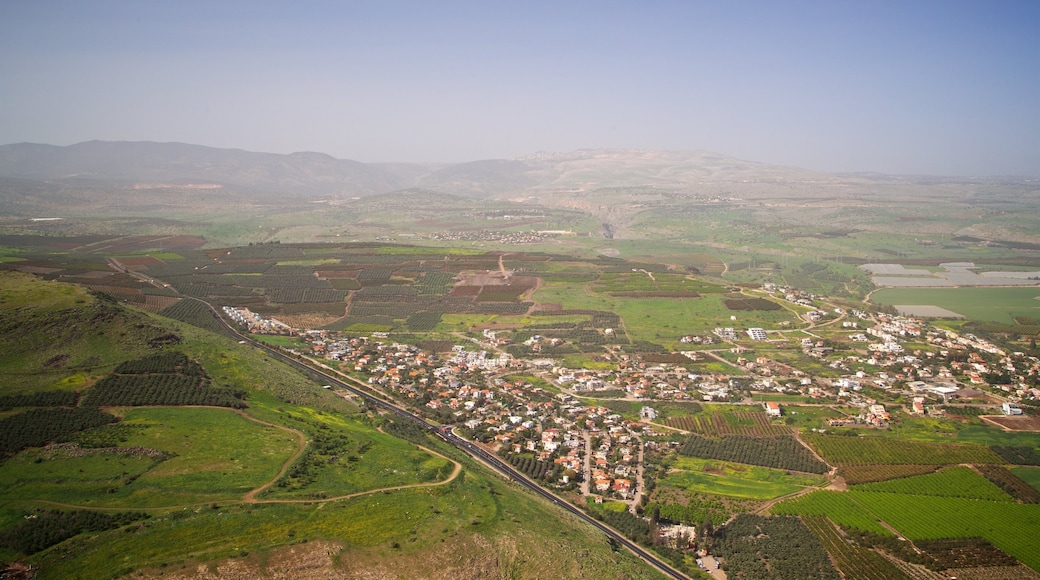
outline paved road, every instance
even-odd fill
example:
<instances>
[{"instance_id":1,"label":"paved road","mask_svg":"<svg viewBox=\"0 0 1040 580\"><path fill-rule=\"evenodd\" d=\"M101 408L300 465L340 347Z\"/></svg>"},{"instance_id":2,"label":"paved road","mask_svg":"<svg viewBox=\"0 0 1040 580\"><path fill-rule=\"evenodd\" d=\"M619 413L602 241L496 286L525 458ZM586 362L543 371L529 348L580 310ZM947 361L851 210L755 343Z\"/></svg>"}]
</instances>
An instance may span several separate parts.
<instances>
[{"instance_id":1,"label":"paved road","mask_svg":"<svg viewBox=\"0 0 1040 580\"><path fill-rule=\"evenodd\" d=\"M436 434L450 444L479 460L541 497L598 529L635 555L669 577L682 580L689 580L688 576L668 564L612 528L597 520L535 483L490 452L472 442L457 436L448 429L430 424L420 417L393 403L374 395L365 383L348 376L338 377L304 363L280 351L241 334L227 323L210 304L206 303L228 333L256 349L262 350L271 356L310 375L319 377L323 382L349 391L362 398L366 403L390 412L401 418L415 423Z\"/></svg>"}]
</instances>

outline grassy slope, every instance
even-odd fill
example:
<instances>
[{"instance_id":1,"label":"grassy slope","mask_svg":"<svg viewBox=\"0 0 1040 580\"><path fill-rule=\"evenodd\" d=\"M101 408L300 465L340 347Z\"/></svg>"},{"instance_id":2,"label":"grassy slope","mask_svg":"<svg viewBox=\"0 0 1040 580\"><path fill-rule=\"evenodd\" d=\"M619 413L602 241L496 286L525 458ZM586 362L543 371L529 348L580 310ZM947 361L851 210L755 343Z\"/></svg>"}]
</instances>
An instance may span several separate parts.
<instances>
[{"instance_id":1,"label":"grassy slope","mask_svg":"<svg viewBox=\"0 0 1040 580\"><path fill-rule=\"evenodd\" d=\"M326 541L338 552L330 572L348 574L373 569L404 577L439 577L448 568L466 575L531 578L562 574L568 577L637 578L658 576L628 554L612 551L601 534L505 483L445 447L440 451L466 463L463 474L447 485L372 493L344 500L304 503L243 503L244 492L274 477L282 463L296 451L292 433L252 422L225 409L124 409L125 424L138 424L119 445L157 448L176 455L162 463L127 454L40 458L40 450L27 450L0 467L6 499L0 500L0 527L12 526L41 505L33 499L59 500L79 505L151 507L152 519L122 529L78 536L28 558L41 569L40 578L112 578L143 567L156 567L167 575L175 569L193 570L199 563L248 560L259 570L268 564L266 555L305 541ZM39 341L45 352L9 354L0 360L3 394L50 388L59 383L83 389L120 362L154 351L148 343L154 336L174 332L184 340L175 347L202 363L217 385L249 390L250 416L309 434L324 428L373 445L349 471L321 473L309 492L329 495L429 479L422 470L443 473L443 461L380 432L350 404L262 354L206 332L101 301L76 288L4 272L0 278L0 314L15 327L32 323L21 337ZM94 359L89 370L69 365L47 368L40 363L62 352L79 361L84 350ZM77 333L64 333L54 319L76 322ZM0 549L5 560L24 556ZM270 501L280 495L272 492L260 499Z\"/></svg>"}]
</instances>

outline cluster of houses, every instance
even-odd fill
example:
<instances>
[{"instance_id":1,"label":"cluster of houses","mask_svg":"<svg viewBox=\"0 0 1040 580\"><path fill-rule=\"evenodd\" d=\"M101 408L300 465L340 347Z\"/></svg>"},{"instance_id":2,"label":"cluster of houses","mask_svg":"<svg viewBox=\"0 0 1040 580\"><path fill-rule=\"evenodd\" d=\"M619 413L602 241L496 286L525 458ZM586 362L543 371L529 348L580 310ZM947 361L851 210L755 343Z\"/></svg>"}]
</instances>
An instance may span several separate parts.
<instances>
[{"instance_id":1,"label":"cluster of houses","mask_svg":"<svg viewBox=\"0 0 1040 580\"><path fill-rule=\"evenodd\" d=\"M265 318L251 311L247 308L238 308L224 305L223 310L229 319L238 324L246 328L250 333L257 334L290 334L293 330L290 326L272 318Z\"/></svg>"},{"instance_id":2,"label":"cluster of houses","mask_svg":"<svg viewBox=\"0 0 1040 580\"><path fill-rule=\"evenodd\" d=\"M588 406L568 394L555 395L528 383L509 379L505 376L525 363L504 355L490 357L486 351L470 351L456 346L450 356L440 357L429 354L414 346L399 344L386 344L365 337L338 338L323 331L304 333L315 354L344 364L345 370L365 373L372 384L465 429L472 438L485 444L495 452L524 454L559 467L552 483L565 487L587 482L589 493L631 500L640 484L635 476L638 465L639 436L645 431L642 423L625 420L621 415L602 407Z\"/></svg>"},{"instance_id":3,"label":"cluster of houses","mask_svg":"<svg viewBox=\"0 0 1040 580\"><path fill-rule=\"evenodd\" d=\"M488 242L494 242L508 244L527 244L540 242L563 235L575 235L574 232L559 230L533 231L520 232L501 230L481 230L477 231L450 231L430 233L425 236L430 239L441 241Z\"/></svg>"}]
</instances>

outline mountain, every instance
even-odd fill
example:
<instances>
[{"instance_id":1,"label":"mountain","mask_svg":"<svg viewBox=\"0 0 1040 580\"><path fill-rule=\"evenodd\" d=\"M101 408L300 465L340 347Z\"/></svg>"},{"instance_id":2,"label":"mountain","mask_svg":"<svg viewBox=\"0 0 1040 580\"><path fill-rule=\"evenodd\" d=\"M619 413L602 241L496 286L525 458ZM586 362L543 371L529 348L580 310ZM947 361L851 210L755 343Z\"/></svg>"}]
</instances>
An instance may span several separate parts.
<instances>
[{"instance_id":1,"label":"mountain","mask_svg":"<svg viewBox=\"0 0 1040 580\"><path fill-rule=\"evenodd\" d=\"M0 146L0 176L83 184L90 182L193 184L215 184L258 193L291 194L310 196L335 195L367 195L389 191L408 185L407 180L399 181L398 175L408 176L406 172L347 160L340 160L324 154L308 152L283 155L173 143L92 141L64 147L26 143Z\"/></svg>"},{"instance_id":2,"label":"mountain","mask_svg":"<svg viewBox=\"0 0 1040 580\"><path fill-rule=\"evenodd\" d=\"M27 143L0 145L0 177L12 178L79 187L108 184L142 186L167 185L212 185L242 192L283 196L316 197L360 197L412 188L479 198L515 196L519 194L539 196L561 191L590 190L611 187L688 187L706 184L742 184L763 182L822 183L837 181L835 177L803 170L749 162L714 153L616 150L583 150L570 153L541 153L512 160L484 160L446 165L395 163L367 164L311 152L284 155L174 143L91 141L65 147Z\"/></svg>"}]
</instances>

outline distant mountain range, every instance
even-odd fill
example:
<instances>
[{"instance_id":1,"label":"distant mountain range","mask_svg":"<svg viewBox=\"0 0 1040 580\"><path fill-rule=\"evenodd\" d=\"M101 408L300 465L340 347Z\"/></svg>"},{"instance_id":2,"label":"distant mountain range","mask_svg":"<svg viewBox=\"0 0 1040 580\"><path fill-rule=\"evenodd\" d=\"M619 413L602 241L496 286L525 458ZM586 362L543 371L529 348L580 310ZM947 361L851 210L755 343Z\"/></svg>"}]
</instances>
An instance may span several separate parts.
<instances>
[{"instance_id":1,"label":"distant mountain range","mask_svg":"<svg viewBox=\"0 0 1040 580\"><path fill-rule=\"evenodd\" d=\"M583 150L570 153L540 153L512 160L483 160L457 164L383 163L368 164L312 152L281 155L176 143L91 141L68 146L21 143L0 146L0 177L36 182L68 187L176 185L217 185L233 191L263 195L360 197L413 188L478 198L544 194L549 192L592 190L607 187L691 187L708 184L763 182L778 183L825 183L839 181L838 177L804 170L749 162L714 153L617 150Z\"/></svg>"}]
</instances>

